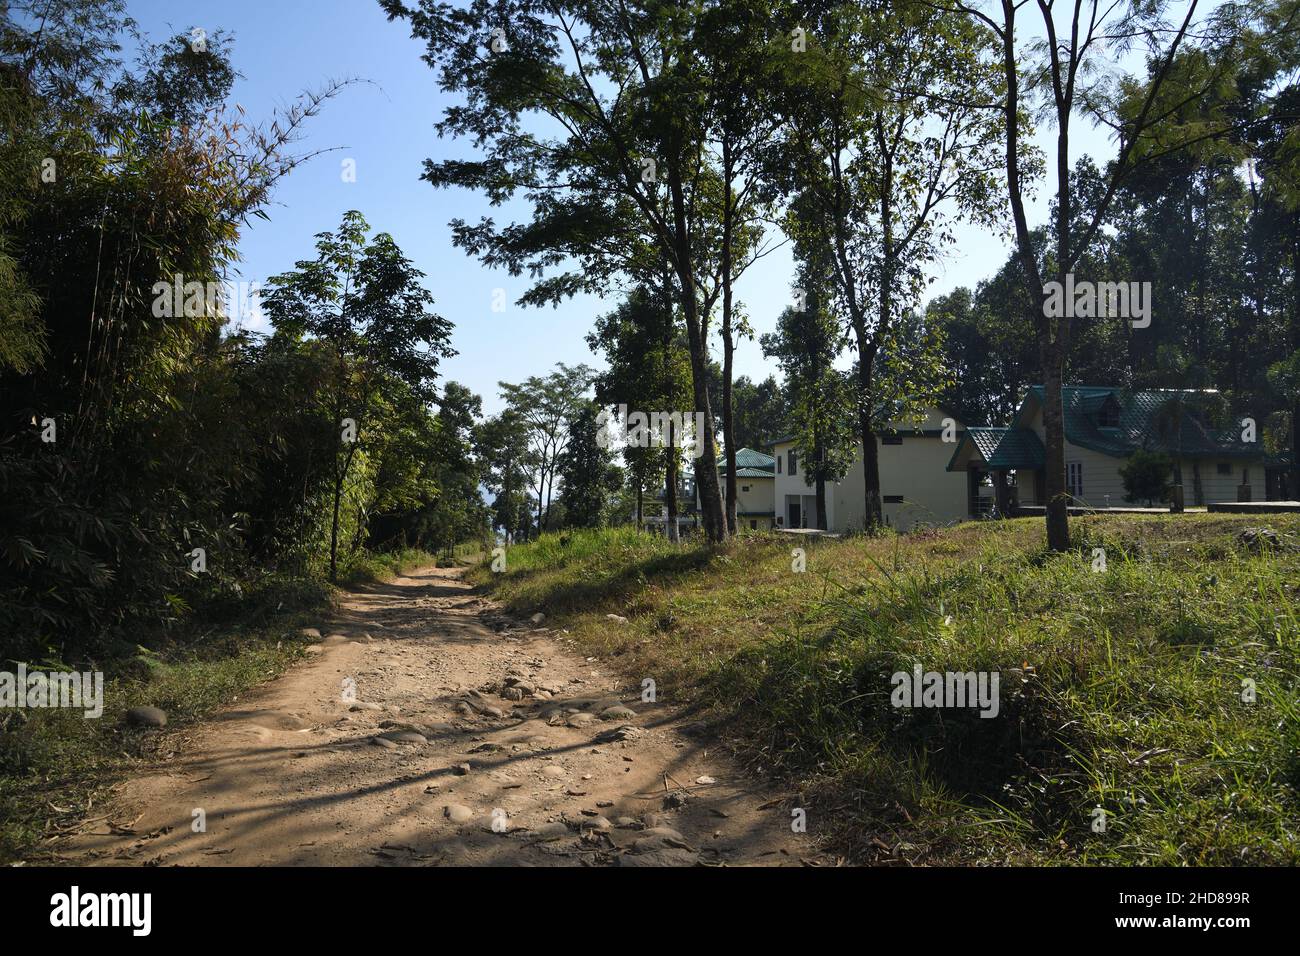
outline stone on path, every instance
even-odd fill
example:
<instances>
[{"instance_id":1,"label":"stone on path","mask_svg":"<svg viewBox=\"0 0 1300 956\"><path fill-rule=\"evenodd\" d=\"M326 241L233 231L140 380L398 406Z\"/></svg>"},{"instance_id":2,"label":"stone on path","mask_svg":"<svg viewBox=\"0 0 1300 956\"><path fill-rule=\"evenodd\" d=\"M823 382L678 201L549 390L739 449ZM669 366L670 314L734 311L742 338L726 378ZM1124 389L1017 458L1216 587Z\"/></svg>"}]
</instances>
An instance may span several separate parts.
<instances>
[{"instance_id":1,"label":"stone on path","mask_svg":"<svg viewBox=\"0 0 1300 956\"><path fill-rule=\"evenodd\" d=\"M380 739L386 739L395 743L406 743L427 745L428 741L424 735L412 730L393 730L380 735Z\"/></svg>"},{"instance_id":2,"label":"stone on path","mask_svg":"<svg viewBox=\"0 0 1300 956\"><path fill-rule=\"evenodd\" d=\"M569 829L565 823L557 821L544 824L536 829L529 832L533 837L540 841L549 841L559 839L569 835Z\"/></svg>"},{"instance_id":3,"label":"stone on path","mask_svg":"<svg viewBox=\"0 0 1300 956\"><path fill-rule=\"evenodd\" d=\"M162 709L150 706L131 707L125 714L127 722L136 726L159 728L166 726L167 722L167 715Z\"/></svg>"},{"instance_id":4,"label":"stone on path","mask_svg":"<svg viewBox=\"0 0 1300 956\"><path fill-rule=\"evenodd\" d=\"M474 812L468 807L458 804L451 804L444 807L444 816L453 823L458 825L467 823L473 820L474 816Z\"/></svg>"}]
</instances>

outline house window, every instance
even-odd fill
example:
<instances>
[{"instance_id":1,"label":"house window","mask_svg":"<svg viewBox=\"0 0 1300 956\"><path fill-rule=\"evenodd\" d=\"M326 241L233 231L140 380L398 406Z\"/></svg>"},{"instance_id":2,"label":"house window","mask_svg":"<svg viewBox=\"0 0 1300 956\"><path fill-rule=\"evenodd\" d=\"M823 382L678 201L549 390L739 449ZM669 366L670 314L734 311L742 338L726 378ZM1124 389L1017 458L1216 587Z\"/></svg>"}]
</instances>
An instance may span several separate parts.
<instances>
[{"instance_id":1,"label":"house window","mask_svg":"<svg viewBox=\"0 0 1300 956\"><path fill-rule=\"evenodd\" d=\"M1108 402L1098 411L1098 426L1104 428L1118 428L1120 423L1120 410L1117 404Z\"/></svg>"},{"instance_id":2,"label":"house window","mask_svg":"<svg viewBox=\"0 0 1300 956\"><path fill-rule=\"evenodd\" d=\"M782 458L778 455L776 458L776 471L778 474L782 473Z\"/></svg>"},{"instance_id":3,"label":"house window","mask_svg":"<svg viewBox=\"0 0 1300 956\"><path fill-rule=\"evenodd\" d=\"M882 445L901 445L903 442L903 437L899 434L886 434L881 437Z\"/></svg>"},{"instance_id":4,"label":"house window","mask_svg":"<svg viewBox=\"0 0 1300 956\"><path fill-rule=\"evenodd\" d=\"M1221 462L1216 465L1216 470L1218 475L1231 475L1232 471L1231 464L1227 462Z\"/></svg>"},{"instance_id":5,"label":"house window","mask_svg":"<svg viewBox=\"0 0 1300 956\"><path fill-rule=\"evenodd\" d=\"M750 486L741 486L741 491L746 493L750 491Z\"/></svg>"},{"instance_id":6,"label":"house window","mask_svg":"<svg viewBox=\"0 0 1300 956\"><path fill-rule=\"evenodd\" d=\"M1078 498L1083 498L1082 462L1078 461L1067 462L1067 492L1071 497Z\"/></svg>"},{"instance_id":7,"label":"house window","mask_svg":"<svg viewBox=\"0 0 1300 956\"><path fill-rule=\"evenodd\" d=\"M788 470L789 475L793 476L797 475L797 459L795 451L791 450L789 453Z\"/></svg>"}]
</instances>

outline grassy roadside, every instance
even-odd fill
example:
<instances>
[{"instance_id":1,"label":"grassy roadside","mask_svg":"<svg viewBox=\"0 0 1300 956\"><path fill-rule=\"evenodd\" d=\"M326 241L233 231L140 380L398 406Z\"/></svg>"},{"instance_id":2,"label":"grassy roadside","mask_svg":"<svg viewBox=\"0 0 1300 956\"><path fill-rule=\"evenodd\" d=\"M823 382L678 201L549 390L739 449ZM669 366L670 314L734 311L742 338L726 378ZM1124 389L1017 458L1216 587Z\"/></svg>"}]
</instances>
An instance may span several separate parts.
<instances>
[{"instance_id":1,"label":"grassy roadside","mask_svg":"<svg viewBox=\"0 0 1300 956\"><path fill-rule=\"evenodd\" d=\"M96 665L105 675L103 716L86 720L81 711L43 710L0 712L0 865L25 858L41 863L43 842L63 829L74 825L103 803L109 787L135 767L155 760L169 751L168 734L147 733L125 726L122 715L133 706L158 706L168 713L168 732L186 727L259 684L276 677L307 654L301 628L319 625L332 609L334 591L321 581L270 579L256 592L247 593L239 609L224 609L220 624L203 628L196 613L186 633L152 643L156 649ZM417 566L435 564L434 557L422 551L411 550L356 559L341 578L345 586L386 579Z\"/></svg>"},{"instance_id":2,"label":"grassy roadside","mask_svg":"<svg viewBox=\"0 0 1300 956\"><path fill-rule=\"evenodd\" d=\"M808 795L810 830L819 826L857 859L935 863L1294 864L1300 861L1300 713L1296 704L1300 673L1300 520L1290 516L1180 516L1085 517L1072 523L1076 551L1065 555L1044 554L1040 520L974 524L914 536L816 541L753 534L717 550L682 547L622 529L548 537L510 550L505 574L481 565L471 575L516 611L545 610L586 655L601 657L635 684L653 677L661 699L695 702L739 731L754 769L782 778ZM1001 713L987 720L970 710L893 708L891 675L919 664L927 671L998 671ZM1278 532L1277 543L1241 534L1261 525ZM793 547L806 548L807 572L792 571ZM1106 571L1093 572L1093 548L1105 549ZM1105 833L1093 830L1097 806L1105 812ZM1255 687L1255 703L1242 700L1246 679Z\"/></svg>"}]
</instances>

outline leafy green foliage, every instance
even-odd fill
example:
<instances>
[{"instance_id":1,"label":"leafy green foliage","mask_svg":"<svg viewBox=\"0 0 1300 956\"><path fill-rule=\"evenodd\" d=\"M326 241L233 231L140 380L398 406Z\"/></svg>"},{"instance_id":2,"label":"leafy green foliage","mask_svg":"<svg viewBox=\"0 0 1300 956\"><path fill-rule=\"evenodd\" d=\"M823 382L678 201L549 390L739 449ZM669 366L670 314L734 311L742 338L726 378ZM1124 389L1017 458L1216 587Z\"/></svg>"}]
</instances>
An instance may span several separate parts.
<instances>
[{"instance_id":1,"label":"leafy green foliage","mask_svg":"<svg viewBox=\"0 0 1300 956\"><path fill-rule=\"evenodd\" d=\"M1125 500L1132 502L1144 501L1150 507L1154 501L1167 501L1171 493L1174 460L1164 452L1140 449L1135 452L1118 469L1126 493Z\"/></svg>"},{"instance_id":2,"label":"leafy green foliage","mask_svg":"<svg viewBox=\"0 0 1300 956\"><path fill-rule=\"evenodd\" d=\"M788 543L779 535L748 535L721 549L685 548L624 528L546 536L515 549L504 575L477 568L474 576L518 611L542 609L586 652L629 676L664 674L704 719L724 720L753 763L836 812L834 837L859 862L967 864L1284 865L1299 861L1296 748L1300 724L1291 689L1300 677L1300 626L1294 584L1300 568L1296 518L1277 516L1278 547L1250 547L1240 533L1259 518L1188 515L1078 518L1071 552L1046 554L1034 519L972 524L917 535L808 541L808 574L791 574ZM999 671L1000 716L890 707L891 675L919 664L927 671ZM1089 555L1095 546L1107 549L1108 571L1093 572ZM1108 813L1107 833L1092 833L1092 810L1099 805ZM607 613L625 615L629 624L611 630ZM1253 701L1242 697L1247 676L1257 688Z\"/></svg>"},{"instance_id":3,"label":"leafy green foliage","mask_svg":"<svg viewBox=\"0 0 1300 956\"><path fill-rule=\"evenodd\" d=\"M343 539L349 559L360 555L382 517L402 527L384 546L397 550L423 540L411 515L432 504L439 490L438 424L428 409L438 360L447 353L448 323L433 313L419 275L385 234L363 242L364 220L350 215L328 258L276 283L269 304L284 329L269 339L227 331L219 304L205 299L196 310L169 307L172 282L220 282L233 263L242 222L261 211L275 182L300 160L286 151L295 131L337 87L309 97L262 131L225 112L234 75L228 38L215 32L199 50L183 35L156 46L137 34L142 54L133 68L118 60L121 37L135 31L121 3L93 0L18 1L0 7L0 265L0 571L0 659L110 664L138 645L167 643L256 593L267 578L314 582L328 564L331 531ZM349 471L338 467L338 413L345 406L372 429ZM352 268L340 286L330 265Z\"/></svg>"},{"instance_id":4,"label":"leafy green foliage","mask_svg":"<svg viewBox=\"0 0 1300 956\"><path fill-rule=\"evenodd\" d=\"M611 454L597 442L599 427L597 420L598 409L595 403L588 402L580 406L567 424L569 439L559 463L566 527L598 527L605 523L612 493L621 487L623 482L622 471L614 464Z\"/></svg>"}]
</instances>

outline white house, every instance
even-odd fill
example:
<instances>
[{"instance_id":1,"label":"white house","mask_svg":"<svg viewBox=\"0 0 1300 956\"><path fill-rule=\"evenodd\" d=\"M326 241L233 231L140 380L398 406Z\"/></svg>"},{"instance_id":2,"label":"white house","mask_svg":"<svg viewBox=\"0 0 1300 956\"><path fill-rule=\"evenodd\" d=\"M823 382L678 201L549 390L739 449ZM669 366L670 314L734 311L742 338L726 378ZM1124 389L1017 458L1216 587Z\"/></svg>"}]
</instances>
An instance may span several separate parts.
<instances>
[{"instance_id":1,"label":"white house","mask_svg":"<svg viewBox=\"0 0 1300 956\"><path fill-rule=\"evenodd\" d=\"M1174 483L1183 485L1185 505L1284 498L1283 462L1268 460L1260 443L1243 441L1240 428L1213 429L1206 409L1217 397L1213 391L1151 390L1067 386L1063 388L1068 489L1073 505L1090 509L1129 507L1118 469L1139 448L1165 451L1175 460ZM1043 388L1030 388L1009 427L965 426L956 416L939 407L927 407L918 419L892 422L876 435L884 522L899 531L1015 512L1019 507L1044 505L1044 461ZM815 528L816 494L790 435L773 441L771 457L746 448L737 453L738 519L743 530ZM826 487L827 531L840 532L864 527L865 501L861 448L843 479ZM684 521L698 520L694 508Z\"/></svg>"},{"instance_id":2,"label":"white house","mask_svg":"<svg viewBox=\"0 0 1300 956\"><path fill-rule=\"evenodd\" d=\"M953 451L964 435L964 426L955 416L937 407L927 407L919 418L892 422L876 436L882 499L882 513L886 524L903 532L922 525L937 525L963 520L968 516L967 477L947 470ZM775 485L776 528L816 527L816 492L798 458L792 436L775 440L772 447L776 464ZM854 462L842 480L826 487L827 530L839 532L863 527L865 520L865 490L862 454L859 446Z\"/></svg>"},{"instance_id":3,"label":"white house","mask_svg":"<svg viewBox=\"0 0 1300 956\"><path fill-rule=\"evenodd\" d=\"M1175 460L1173 483L1184 487L1184 505L1282 498L1281 462L1269 462L1261 443L1244 441L1240 422L1221 429L1211 426L1207 409L1218 398L1215 390L1129 390L1111 387L1063 386L1063 404L1067 490L1074 505L1089 508L1133 506L1127 502L1119 468L1138 448L1163 451ZM970 515L978 516L1000 500L1003 514L1021 505L1044 506L1044 458L1043 387L1032 387L1007 428L970 428L946 465L950 472L967 474Z\"/></svg>"},{"instance_id":4,"label":"white house","mask_svg":"<svg viewBox=\"0 0 1300 956\"><path fill-rule=\"evenodd\" d=\"M774 528L774 461L773 457L743 446L737 450L736 458L737 478L737 515L738 527L742 530L766 531ZM724 456L718 455L719 483L725 497L726 462ZM697 490L692 484L694 508L690 515L691 522L696 524L700 504Z\"/></svg>"},{"instance_id":5,"label":"white house","mask_svg":"<svg viewBox=\"0 0 1300 956\"><path fill-rule=\"evenodd\" d=\"M736 455L737 517L739 527L751 530L772 530L775 520L774 500L775 458L749 448L739 448ZM719 475L725 496L725 459L719 462Z\"/></svg>"}]
</instances>

